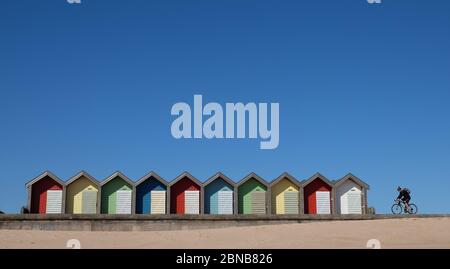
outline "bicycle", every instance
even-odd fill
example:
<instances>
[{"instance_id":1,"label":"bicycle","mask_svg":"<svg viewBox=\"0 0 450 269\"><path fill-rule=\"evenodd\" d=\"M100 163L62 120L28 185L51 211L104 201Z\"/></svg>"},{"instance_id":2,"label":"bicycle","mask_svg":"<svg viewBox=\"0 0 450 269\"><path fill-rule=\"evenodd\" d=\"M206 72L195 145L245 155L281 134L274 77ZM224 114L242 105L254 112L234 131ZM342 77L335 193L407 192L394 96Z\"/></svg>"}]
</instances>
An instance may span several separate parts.
<instances>
[{"instance_id":1,"label":"bicycle","mask_svg":"<svg viewBox=\"0 0 450 269\"><path fill-rule=\"evenodd\" d=\"M404 201L400 199L397 199L393 205L392 204L391 210L393 214L398 215L402 214L404 211L404 213L413 214L417 214L418 210L417 206L413 203L409 203L409 207L408 211Z\"/></svg>"}]
</instances>

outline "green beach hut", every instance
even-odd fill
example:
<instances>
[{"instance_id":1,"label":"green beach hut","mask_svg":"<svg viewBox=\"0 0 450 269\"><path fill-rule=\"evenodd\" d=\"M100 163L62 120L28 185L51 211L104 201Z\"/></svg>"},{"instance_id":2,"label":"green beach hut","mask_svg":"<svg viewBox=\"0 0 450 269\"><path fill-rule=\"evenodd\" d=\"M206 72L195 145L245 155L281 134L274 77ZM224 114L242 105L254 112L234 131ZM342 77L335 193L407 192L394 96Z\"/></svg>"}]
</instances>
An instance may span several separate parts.
<instances>
[{"instance_id":1,"label":"green beach hut","mask_svg":"<svg viewBox=\"0 0 450 269\"><path fill-rule=\"evenodd\" d=\"M127 177L120 172L115 172L109 177L104 180L101 184L101 214L130 214L134 213L134 199L135 201L134 192L134 183Z\"/></svg>"},{"instance_id":2,"label":"green beach hut","mask_svg":"<svg viewBox=\"0 0 450 269\"><path fill-rule=\"evenodd\" d=\"M264 214L268 213L269 204L268 193L269 186L263 179L254 173L251 173L240 181L238 185L238 214Z\"/></svg>"}]
</instances>

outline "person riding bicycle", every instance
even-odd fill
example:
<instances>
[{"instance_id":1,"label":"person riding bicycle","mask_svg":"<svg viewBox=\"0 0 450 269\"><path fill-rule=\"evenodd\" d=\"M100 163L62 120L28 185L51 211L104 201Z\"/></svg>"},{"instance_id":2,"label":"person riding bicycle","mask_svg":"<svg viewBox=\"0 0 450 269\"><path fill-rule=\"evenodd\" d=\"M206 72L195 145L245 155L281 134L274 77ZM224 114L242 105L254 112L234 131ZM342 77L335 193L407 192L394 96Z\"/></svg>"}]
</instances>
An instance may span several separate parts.
<instances>
[{"instance_id":1,"label":"person riding bicycle","mask_svg":"<svg viewBox=\"0 0 450 269\"><path fill-rule=\"evenodd\" d=\"M398 198L397 196L397 201L400 200L401 200L405 203L406 207L405 208L405 212L409 211L410 206L409 205L409 201L411 200L410 191L410 190L406 188L402 188L399 186L398 185L397 190L399 193Z\"/></svg>"}]
</instances>

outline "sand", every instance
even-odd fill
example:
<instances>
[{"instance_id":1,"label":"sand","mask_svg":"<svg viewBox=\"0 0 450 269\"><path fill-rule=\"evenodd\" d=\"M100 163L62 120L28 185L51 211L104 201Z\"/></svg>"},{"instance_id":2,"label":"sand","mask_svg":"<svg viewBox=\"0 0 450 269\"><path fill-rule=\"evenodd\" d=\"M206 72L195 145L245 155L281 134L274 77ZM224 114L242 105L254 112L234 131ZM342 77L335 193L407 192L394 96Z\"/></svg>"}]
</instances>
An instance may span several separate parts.
<instances>
[{"instance_id":1,"label":"sand","mask_svg":"<svg viewBox=\"0 0 450 269\"><path fill-rule=\"evenodd\" d=\"M366 248L367 241L371 239L379 240L381 248L450 248L450 218L418 218L416 219L396 219L353 221L337 221L291 224L223 228L217 229L162 231L134 232L89 232L6 230L0 230L0 248L66 248L67 241L71 239L79 240L82 248L179 248L183 249L200 248L217 248L221 249L248 248L254 249L269 248Z\"/></svg>"}]
</instances>

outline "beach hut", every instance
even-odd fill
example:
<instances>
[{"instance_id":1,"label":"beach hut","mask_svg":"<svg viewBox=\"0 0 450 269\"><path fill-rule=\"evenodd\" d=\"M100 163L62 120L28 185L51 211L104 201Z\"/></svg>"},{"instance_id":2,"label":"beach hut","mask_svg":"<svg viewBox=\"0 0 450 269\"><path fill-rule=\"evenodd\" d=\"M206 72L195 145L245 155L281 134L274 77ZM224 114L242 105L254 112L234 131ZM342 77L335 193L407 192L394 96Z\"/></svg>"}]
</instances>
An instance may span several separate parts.
<instances>
[{"instance_id":1,"label":"beach hut","mask_svg":"<svg viewBox=\"0 0 450 269\"><path fill-rule=\"evenodd\" d=\"M319 173L317 173L310 178L302 183L303 187L304 197L304 209L306 214L332 214L332 198L333 183L325 177Z\"/></svg>"},{"instance_id":2,"label":"beach hut","mask_svg":"<svg viewBox=\"0 0 450 269\"><path fill-rule=\"evenodd\" d=\"M66 182L66 209L65 213L72 214L99 214L100 197L99 193L100 187L100 183L85 171L81 171Z\"/></svg>"},{"instance_id":3,"label":"beach hut","mask_svg":"<svg viewBox=\"0 0 450 269\"><path fill-rule=\"evenodd\" d=\"M134 183L128 178L120 172L115 172L109 177L104 180L101 184L101 214L132 214L134 210Z\"/></svg>"},{"instance_id":4,"label":"beach hut","mask_svg":"<svg viewBox=\"0 0 450 269\"><path fill-rule=\"evenodd\" d=\"M336 210L338 214L367 214L367 190L369 190L369 185L357 177L349 173L335 183L334 188L336 200Z\"/></svg>"},{"instance_id":5,"label":"beach hut","mask_svg":"<svg viewBox=\"0 0 450 269\"><path fill-rule=\"evenodd\" d=\"M39 214L59 214L63 213L64 207L64 198L63 200L64 192L64 182L60 180L57 176L53 174L49 171L47 171L28 182L26 185L28 192L28 206L30 213Z\"/></svg>"},{"instance_id":6,"label":"beach hut","mask_svg":"<svg viewBox=\"0 0 450 269\"><path fill-rule=\"evenodd\" d=\"M284 173L281 175L270 184L272 214L297 214L301 213L300 207L301 195L302 191L301 184L292 176L287 173Z\"/></svg>"},{"instance_id":7,"label":"beach hut","mask_svg":"<svg viewBox=\"0 0 450 269\"><path fill-rule=\"evenodd\" d=\"M237 187L238 191L238 210L239 214L267 214L269 206L269 201L267 193L269 186L264 180L254 173L251 173L240 181Z\"/></svg>"},{"instance_id":8,"label":"beach hut","mask_svg":"<svg viewBox=\"0 0 450 269\"><path fill-rule=\"evenodd\" d=\"M167 205L167 182L154 172L150 172L139 180L136 184L136 214L165 214Z\"/></svg>"},{"instance_id":9,"label":"beach hut","mask_svg":"<svg viewBox=\"0 0 450 269\"><path fill-rule=\"evenodd\" d=\"M236 185L233 181L223 174L219 172L210 178L205 182L203 186L204 208L204 214L232 214L237 211L235 211L235 202L234 204L235 196Z\"/></svg>"},{"instance_id":10,"label":"beach hut","mask_svg":"<svg viewBox=\"0 0 450 269\"><path fill-rule=\"evenodd\" d=\"M201 210L201 182L187 172L184 172L169 184L170 202L170 213L175 214L200 214Z\"/></svg>"}]
</instances>

